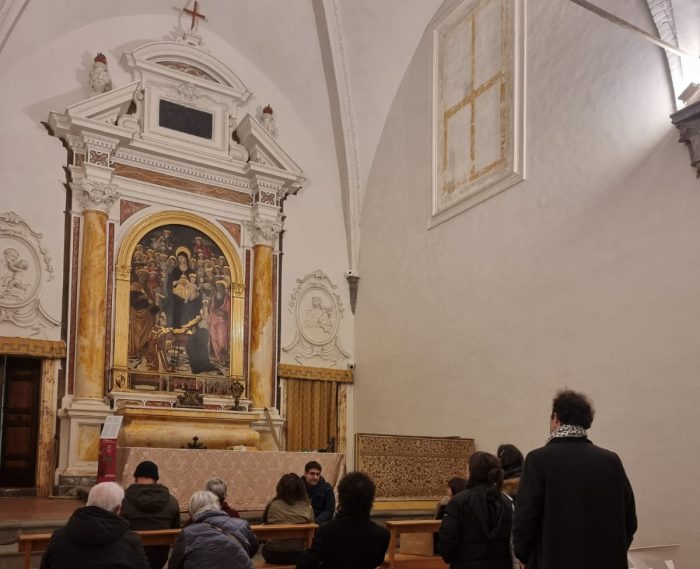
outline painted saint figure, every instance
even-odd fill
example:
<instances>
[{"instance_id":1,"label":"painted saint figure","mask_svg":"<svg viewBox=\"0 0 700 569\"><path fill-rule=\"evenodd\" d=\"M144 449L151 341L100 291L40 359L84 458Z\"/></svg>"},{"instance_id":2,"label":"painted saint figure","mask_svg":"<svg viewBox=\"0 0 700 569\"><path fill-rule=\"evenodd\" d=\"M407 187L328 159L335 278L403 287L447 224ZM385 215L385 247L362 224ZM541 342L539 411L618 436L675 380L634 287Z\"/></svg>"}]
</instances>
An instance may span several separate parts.
<instances>
[{"instance_id":1,"label":"painted saint figure","mask_svg":"<svg viewBox=\"0 0 700 569\"><path fill-rule=\"evenodd\" d=\"M136 278L130 285L130 325L128 349L129 357L140 357L147 346L152 328L153 329L158 311L153 293L148 285L149 275L147 269L139 269L136 274Z\"/></svg>"},{"instance_id":2,"label":"painted saint figure","mask_svg":"<svg viewBox=\"0 0 700 569\"><path fill-rule=\"evenodd\" d=\"M209 312L209 333L212 351L215 359L219 364L224 365L228 362L228 354L231 304L230 295L227 289L225 281L220 280L216 282L216 291L212 297Z\"/></svg>"}]
</instances>

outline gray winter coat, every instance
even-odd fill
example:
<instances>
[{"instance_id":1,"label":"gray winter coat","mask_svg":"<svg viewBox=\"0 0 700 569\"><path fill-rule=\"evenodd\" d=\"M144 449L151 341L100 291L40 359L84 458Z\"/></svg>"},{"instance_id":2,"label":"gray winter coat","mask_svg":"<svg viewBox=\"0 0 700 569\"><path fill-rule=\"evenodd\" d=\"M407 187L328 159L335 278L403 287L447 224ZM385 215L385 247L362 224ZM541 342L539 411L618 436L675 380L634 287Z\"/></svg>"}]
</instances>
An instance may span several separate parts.
<instances>
[{"instance_id":1,"label":"gray winter coat","mask_svg":"<svg viewBox=\"0 0 700 569\"><path fill-rule=\"evenodd\" d=\"M257 538L250 528L248 522L239 518L232 518L221 510L203 512L190 524L184 527L176 541L168 565L168 569L253 569L251 558L256 553L258 546Z\"/></svg>"}]
</instances>

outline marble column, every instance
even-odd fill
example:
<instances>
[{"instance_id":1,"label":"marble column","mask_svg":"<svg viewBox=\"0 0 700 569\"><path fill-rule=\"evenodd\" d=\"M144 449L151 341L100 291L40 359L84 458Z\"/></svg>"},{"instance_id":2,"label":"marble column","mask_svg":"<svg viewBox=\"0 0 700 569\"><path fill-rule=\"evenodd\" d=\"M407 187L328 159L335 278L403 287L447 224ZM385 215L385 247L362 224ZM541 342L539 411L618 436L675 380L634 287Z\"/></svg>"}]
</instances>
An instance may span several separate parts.
<instances>
[{"instance_id":1,"label":"marble column","mask_svg":"<svg viewBox=\"0 0 700 569\"><path fill-rule=\"evenodd\" d=\"M254 248L251 327L250 340L250 359L249 394L254 410L273 406L274 377L273 373L275 361L274 344L274 320L273 309L274 305L273 260L273 246L281 229L281 222L275 221L258 222L252 227Z\"/></svg>"},{"instance_id":2,"label":"marble column","mask_svg":"<svg viewBox=\"0 0 700 569\"><path fill-rule=\"evenodd\" d=\"M108 212L119 197L115 185L106 182L83 179L71 185L75 196L83 209L82 223L81 258L78 287L76 346L74 365L75 375L74 394L66 398L61 414L61 451L59 473L64 477L77 477L68 481L68 485L81 485L85 483L84 477L96 476L100 428L106 417L112 413L110 407L105 401L105 339L108 322L106 315L107 235Z\"/></svg>"},{"instance_id":3,"label":"marble column","mask_svg":"<svg viewBox=\"0 0 700 569\"><path fill-rule=\"evenodd\" d=\"M76 345L75 378L74 400L87 398L103 400L104 392L105 352L106 320L105 313L107 268L106 263L106 241L107 213L102 211L86 210L83 214L83 231L79 282L78 317Z\"/></svg>"}]
</instances>

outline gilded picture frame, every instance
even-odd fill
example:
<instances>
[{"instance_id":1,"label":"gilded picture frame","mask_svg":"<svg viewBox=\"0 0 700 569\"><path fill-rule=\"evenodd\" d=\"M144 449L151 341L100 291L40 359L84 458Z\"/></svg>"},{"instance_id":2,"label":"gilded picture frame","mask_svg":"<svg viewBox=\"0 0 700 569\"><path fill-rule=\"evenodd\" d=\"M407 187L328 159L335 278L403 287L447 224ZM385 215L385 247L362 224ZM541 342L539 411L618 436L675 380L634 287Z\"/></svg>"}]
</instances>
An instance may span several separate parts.
<instances>
[{"instance_id":1,"label":"gilded picture frame","mask_svg":"<svg viewBox=\"0 0 700 569\"><path fill-rule=\"evenodd\" d=\"M214 223L190 213L168 211L149 216L137 222L124 237L119 246L115 270L115 333L112 375L112 391L139 391L176 392L193 389L218 397L230 395L231 379L243 380L244 342L245 276L240 256L231 239Z\"/></svg>"}]
</instances>

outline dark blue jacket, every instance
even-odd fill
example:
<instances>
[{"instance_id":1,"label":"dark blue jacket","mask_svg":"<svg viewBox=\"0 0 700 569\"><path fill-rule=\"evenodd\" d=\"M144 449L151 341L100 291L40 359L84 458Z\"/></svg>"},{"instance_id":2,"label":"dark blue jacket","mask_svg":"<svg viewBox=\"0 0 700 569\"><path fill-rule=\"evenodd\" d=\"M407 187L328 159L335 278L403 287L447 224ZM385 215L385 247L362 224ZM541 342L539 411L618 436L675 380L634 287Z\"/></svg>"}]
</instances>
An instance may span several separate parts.
<instances>
[{"instance_id":1,"label":"dark blue jacket","mask_svg":"<svg viewBox=\"0 0 700 569\"><path fill-rule=\"evenodd\" d=\"M335 512L335 497L333 489L329 483L321 476L318 483L313 486L306 483L306 487L310 498L315 517L315 522L319 524L327 522L331 520Z\"/></svg>"}]
</instances>

